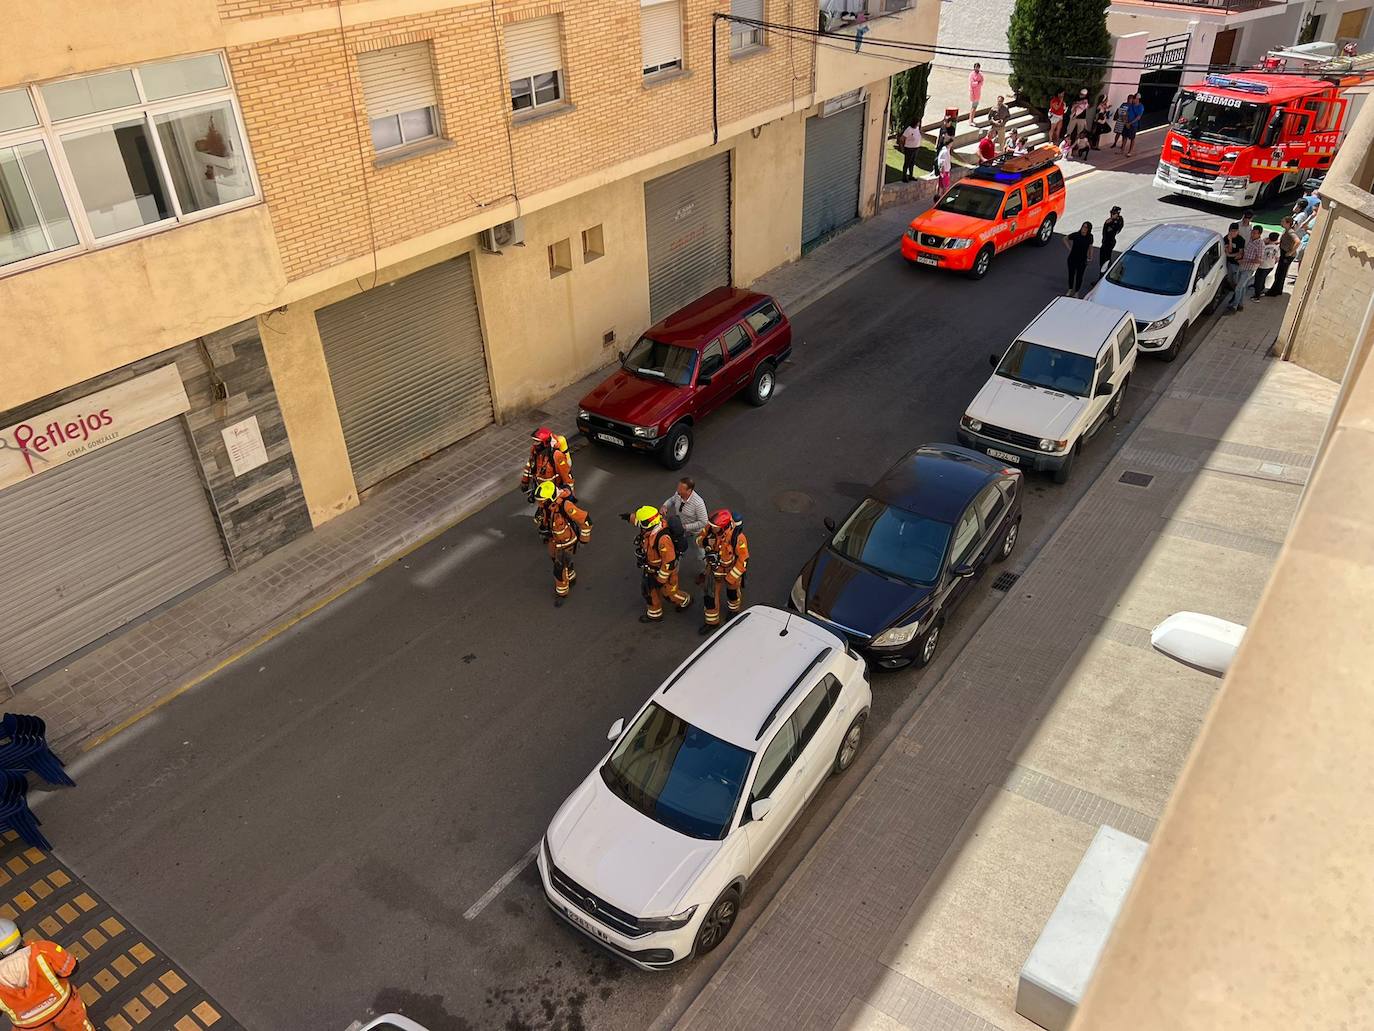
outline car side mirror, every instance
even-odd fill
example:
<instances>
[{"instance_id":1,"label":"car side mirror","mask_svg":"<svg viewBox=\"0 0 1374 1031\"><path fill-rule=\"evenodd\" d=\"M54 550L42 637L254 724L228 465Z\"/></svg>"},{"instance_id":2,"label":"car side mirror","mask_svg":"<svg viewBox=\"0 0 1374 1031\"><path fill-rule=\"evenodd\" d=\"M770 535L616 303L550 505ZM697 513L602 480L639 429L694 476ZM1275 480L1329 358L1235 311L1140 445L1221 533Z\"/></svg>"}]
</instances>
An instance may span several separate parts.
<instances>
[{"instance_id":1,"label":"car side mirror","mask_svg":"<svg viewBox=\"0 0 1374 1031\"><path fill-rule=\"evenodd\" d=\"M617 740L621 735L624 729L624 718L618 718L611 726L607 735L608 740L613 741Z\"/></svg>"},{"instance_id":2,"label":"car side mirror","mask_svg":"<svg viewBox=\"0 0 1374 1031\"><path fill-rule=\"evenodd\" d=\"M709 386L712 382L712 376L709 374L703 374L698 376L697 383L698 386Z\"/></svg>"},{"instance_id":3,"label":"car side mirror","mask_svg":"<svg viewBox=\"0 0 1374 1031\"><path fill-rule=\"evenodd\" d=\"M971 564L966 562L956 565L951 571L953 576L960 579L972 576L976 572L975 567Z\"/></svg>"},{"instance_id":4,"label":"car side mirror","mask_svg":"<svg viewBox=\"0 0 1374 1031\"><path fill-rule=\"evenodd\" d=\"M995 353L989 355L989 363L991 367L996 368L1000 361L1000 357Z\"/></svg>"},{"instance_id":5,"label":"car side mirror","mask_svg":"<svg viewBox=\"0 0 1374 1031\"><path fill-rule=\"evenodd\" d=\"M750 812L751 819L757 821L761 820L772 810L773 804L771 797L755 800L751 803Z\"/></svg>"},{"instance_id":6,"label":"car side mirror","mask_svg":"<svg viewBox=\"0 0 1374 1031\"><path fill-rule=\"evenodd\" d=\"M1112 383L1105 381L1098 384L1094 395L1101 397L1104 396L1110 396L1113 392Z\"/></svg>"},{"instance_id":7,"label":"car side mirror","mask_svg":"<svg viewBox=\"0 0 1374 1031\"><path fill-rule=\"evenodd\" d=\"M837 525L833 518L826 516L823 520L823 524L827 530L833 533L837 531Z\"/></svg>"}]
</instances>

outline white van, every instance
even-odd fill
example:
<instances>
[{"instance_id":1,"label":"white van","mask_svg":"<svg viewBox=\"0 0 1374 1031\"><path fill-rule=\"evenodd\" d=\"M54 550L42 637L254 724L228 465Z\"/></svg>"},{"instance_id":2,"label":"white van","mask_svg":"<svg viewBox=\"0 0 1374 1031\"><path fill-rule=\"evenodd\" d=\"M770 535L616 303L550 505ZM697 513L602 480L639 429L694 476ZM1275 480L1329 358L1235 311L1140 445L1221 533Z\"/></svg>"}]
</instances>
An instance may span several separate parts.
<instances>
[{"instance_id":1,"label":"white van","mask_svg":"<svg viewBox=\"0 0 1374 1031\"><path fill-rule=\"evenodd\" d=\"M1131 313L1085 300L1061 297L1051 302L1002 354L989 356L995 371L960 418L959 442L1020 469L1052 472L1056 483L1066 482L1083 442L1108 420L1118 417L1137 358L1136 325Z\"/></svg>"}]
</instances>

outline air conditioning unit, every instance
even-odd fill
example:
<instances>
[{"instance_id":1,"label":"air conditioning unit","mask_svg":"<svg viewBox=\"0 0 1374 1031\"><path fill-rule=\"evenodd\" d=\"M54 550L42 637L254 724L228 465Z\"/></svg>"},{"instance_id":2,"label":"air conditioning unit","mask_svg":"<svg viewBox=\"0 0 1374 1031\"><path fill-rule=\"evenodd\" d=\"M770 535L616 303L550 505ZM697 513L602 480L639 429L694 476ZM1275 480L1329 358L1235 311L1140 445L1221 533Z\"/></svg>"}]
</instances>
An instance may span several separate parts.
<instances>
[{"instance_id":1,"label":"air conditioning unit","mask_svg":"<svg viewBox=\"0 0 1374 1031\"><path fill-rule=\"evenodd\" d=\"M524 242L524 223L522 218L518 218L511 221L505 222L480 232L480 245L486 251L492 253L501 253L503 248L507 246L522 246Z\"/></svg>"}]
</instances>

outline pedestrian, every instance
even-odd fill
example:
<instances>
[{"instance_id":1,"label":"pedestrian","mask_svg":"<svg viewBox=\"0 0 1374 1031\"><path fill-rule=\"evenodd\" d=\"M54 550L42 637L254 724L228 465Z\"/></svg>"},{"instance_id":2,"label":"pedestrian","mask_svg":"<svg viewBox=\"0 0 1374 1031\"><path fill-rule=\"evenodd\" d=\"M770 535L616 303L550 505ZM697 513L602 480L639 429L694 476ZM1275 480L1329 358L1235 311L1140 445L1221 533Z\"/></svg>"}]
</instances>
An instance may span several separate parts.
<instances>
[{"instance_id":1,"label":"pedestrian","mask_svg":"<svg viewBox=\"0 0 1374 1031\"><path fill-rule=\"evenodd\" d=\"M914 177L917 157L921 144L921 133L914 116L911 123L902 133L900 137L901 146L903 151L903 163L902 182L910 182Z\"/></svg>"},{"instance_id":2,"label":"pedestrian","mask_svg":"<svg viewBox=\"0 0 1374 1031\"><path fill-rule=\"evenodd\" d=\"M1064 242L1069 254L1067 261L1069 286L1067 296L1078 297L1081 292L1087 264L1090 258L1094 240L1091 222L1083 222L1078 231L1065 237Z\"/></svg>"},{"instance_id":3,"label":"pedestrian","mask_svg":"<svg viewBox=\"0 0 1374 1031\"><path fill-rule=\"evenodd\" d=\"M1283 231L1279 241L1279 257L1271 285L1267 295L1273 297L1282 295L1289 269L1296 257L1301 240L1293 227L1293 219L1290 215L1282 220Z\"/></svg>"},{"instance_id":4,"label":"pedestrian","mask_svg":"<svg viewBox=\"0 0 1374 1031\"><path fill-rule=\"evenodd\" d=\"M1048 106L1049 136L1049 142L1058 145L1063 135L1064 119L1067 111L1063 90L1058 90L1053 95Z\"/></svg>"},{"instance_id":5,"label":"pedestrian","mask_svg":"<svg viewBox=\"0 0 1374 1031\"><path fill-rule=\"evenodd\" d=\"M532 432L531 438L533 443L521 476L520 485L531 504L536 501L535 493L540 483L550 480L572 492L574 485L572 462L566 438L554 432L545 425Z\"/></svg>"},{"instance_id":6,"label":"pedestrian","mask_svg":"<svg viewBox=\"0 0 1374 1031\"><path fill-rule=\"evenodd\" d=\"M1258 300L1264 297L1267 283L1270 276L1276 269L1280 256L1280 234L1276 232L1271 232L1264 238L1262 257L1255 274L1254 281L1253 299Z\"/></svg>"},{"instance_id":7,"label":"pedestrian","mask_svg":"<svg viewBox=\"0 0 1374 1031\"><path fill-rule=\"evenodd\" d=\"M1264 244L1260 227L1256 226L1252 228L1250 237L1245 243L1238 265L1237 276L1231 299L1226 310L1230 312L1243 311L1246 293L1255 278L1255 274L1263 259Z\"/></svg>"},{"instance_id":8,"label":"pedestrian","mask_svg":"<svg viewBox=\"0 0 1374 1031\"><path fill-rule=\"evenodd\" d=\"M1067 130L1069 134L1086 132L1089 124L1091 103L1089 97L1089 91L1085 88L1081 88L1070 109Z\"/></svg>"},{"instance_id":9,"label":"pedestrian","mask_svg":"<svg viewBox=\"0 0 1374 1031\"><path fill-rule=\"evenodd\" d=\"M1239 234L1239 223L1231 223L1223 239L1223 249L1226 265L1226 280L1228 288L1233 289L1236 283L1240 259L1243 254L1246 240Z\"/></svg>"},{"instance_id":10,"label":"pedestrian","mask_svg":"<svg viewBox=\"0 0 1374 1031\"><path fill-rule=\"evenodd\" d=\"M1133 154L1136 136L1139 130L1145 111L1144 105L1140 103L1138 95L1132 94L1128 100L1123 136L1124 142L1123 154L1127 156Z\"/></svg>"},{"instance_id":11,"label":"pedestrian","mask_svg":"<svg viewBox=\"0 0 1374 1031\"><path fill-rule=\"evenodd\" d=\"M561 607L576 579L574 556L579 545L589 543L592 527L589 514L574 503L569 489L557 486L551 479L539 483L536 494L537 502L535 521L553 564L555 607Z\"/></svg>"},{"instance_id":12,"label":"pedestrian","mask_svg":"<svg viewBox=\"0 0 1374 1031\"><path fill-rule=\"evenodd\" d=\"M52 1029L56 1031L94 1031L80 992L74 990L70 980L77 966L77 957L55 942L37 938L25 944L18 926L12 920L0 918L0 1009L16 1029Z\"/></svg>"},{"instance_id":13,"label":"pedestrian","mask_svg":"<svg viewBox=\"0 0 1374 1031\"><path fill-rule=\"evenodd\" d=\"M952 165L950 149L950 143L946 142L939 150L936 159L936 169L938 178L937 197L942 196L949 190Z\"/></svg>"},{"instance_id":14,"label":"pedestrian","mask_svg":"<svg viewBox=\"0 0 1374 1031\"><path fill-rule=\"evenodd\" d=\"M1320 203L1320 199L1317 194L1315 186L1306 186L1302 197L1295 206L1295 216L1313 216Z\"/></svg>"},{"instance_id":15,"label":"pedestrian","mask_svg":"<svg viewBox=\"0 0 1374 1031\"><path fill-rule=\"evenodd\" d=\"M970 105L970 115L969 120L971 126L975 124L975 119L984 83L984 76L979 62L974 62L968 81Z\"/></svg>"},{"instance_id":16,"label":"pedestrian","mask_svg":"<svg viewBox=\"0 0 1374 1031\"><path fill-rule=\"evenodd\" d=\"M1110 111L1105 95L1101 95L1094 111L1093 120L1088 133L1093 150L1099 150L1102 137L1112 131L1112 127Z\"/></svg>"},{"instance_id":17,"label":"pedestrian","mask_svg":"<svg viewBox=\"0 0 1374 1031\"><path fill-rule=\"evenodd\" d=\"M1109 218L1105 219L1102 228L1101 244L1099 249L1100 269L1100 274L1104 274L1111 262L1118 236L1124 228L1124 220L1119 206L1113 206L1110 210Z\"/></svg>"},{"instance_id":18,"label":"pedestrian","mask_svg":"<svg viewBox=\"0 0 1374 1031\"><path fill-rule=\"evenodd\" d=\"M675 538L685 541L696 541L701 532L706 528L708 510L703 498L695 491L695 481L690 477L683 476L679 481L673 494L668 497L660 507L660 511L669 522L670 531L675 518L679 526L674 534ZM695 551L699 561L703 558L701 546L697 545Z\"/></svg>"},{"instance_id":19,"label":"pedestrian","mask_svg":"<svg viewBox=\"0 0 1374 1031\"><path fill-rule=\"evenodd\" d=\"M1012 129L1009 141L1009 151L1014 155L1019 156L1027 154L1029 150L1029 145L1025 137L1019 134L1018 130Z\"/></svg>"},{"instance_id":20,"label":"pedestrian","mask_svg":"<svg viewBox=\"0 0 1374 1031\"><path fill-rule=\"evenodd\" d=\"M1004 96L998 95L996 103L989 114L989 119L994 131L997 152L1002 153L1007 149L1005 145L1006 131L1007 124L1010 119L1010 111Z\"/></svg>"},{"instance_id":21,"label":"pedestrian","mask_svg":"<svg viewBox=\"0 0 1374 1031\"><path fill-rule=\"evenodd\" d=\"M956 127L956 118L952 115L947 115L943 121L937 137L936 146L937 151L942 146L946 144L952 145L957 134Z\"/></svg>"},{"instance_id":22,"label":"pedestrian","mask_svg":"<svg viewBox=\"0 0 1374 1031\"><path fill-rule=\"evenodd\" d=\"M1112 121L1112 129L1114 136L1111 148L1115 149L1121 145L1125 132L1129 102L1129 97L1117 106Z\"/></svg>"},{"instance_id":23,"label":"pedestrian","mask_svg":"<svg viewBox=\"0 0 1374 1031\"><path fill-rule=\"evenodd\" d=\"M691 606L692 598L680 589L677 552L662 515L653 506L642 506L626 517L641 531L636 540L636 554L641 572L641 592L646 604L646 613L638 617L641 623L657 623L663 620L663 603L666 598L677 611L684 611Z\"/></svg>"},{"instance_id":24,"label":"pedestrian","mask_svg":"<svg viewBox=\"0 0 1374 1031\"><path fill-rule=\"evenodd\" d=\"M1247 208L1242 211L1242 216L1238 224L1238 231L1242 239L1248 241L1250 237L1253 226L1253 209Z\"/></svg>"},{"instance_id":25,"label":"pedestrian","mask_svg":"<svg viewBox=\"0 0 1374 1031\"><path fill-rule=\"evenodd\" d=\"M1075 129L1070 147L1070 157L1081 162L1088 162L1091 150L1091 146L1086 132Z\"/></svg>"},{"instance_id":26,"label":"pedestrian","mask_svg":"<svg viewBox=\"0 0 1374 1031\"><path fill-rule=\"evenodd\" d=\"M998 151L992 128L986 128L983 133L978 144L978 152L981 163L987 163L992 161L996 158Z\"/></svg>"},{"instance_id":27,"label":"pedestrian","mask_svg":"<svg viewBox=\"0 0 1374 1031\"><path fill-rule=\"evenodd\" d=\"M743 599L743 587L749 557L748 542L742 530L742 521L738 515L724 508L712 514L707 526L700 535L710 579L703 594L704 622L699 631L703 636L720 625L722 593L728 610L732 615L741 611Z\"/></svg>"}]
</instances>

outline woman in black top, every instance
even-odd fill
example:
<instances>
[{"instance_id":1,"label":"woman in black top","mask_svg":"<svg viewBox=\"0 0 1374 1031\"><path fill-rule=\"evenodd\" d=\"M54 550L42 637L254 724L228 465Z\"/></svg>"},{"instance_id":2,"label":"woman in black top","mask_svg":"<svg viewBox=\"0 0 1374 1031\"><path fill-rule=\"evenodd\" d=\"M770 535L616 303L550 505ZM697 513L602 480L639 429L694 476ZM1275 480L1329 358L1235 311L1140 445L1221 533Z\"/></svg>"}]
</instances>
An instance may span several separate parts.
<instances>
[{"instance_id":1,"label":"woman in black top","mask_svg":"<svg viewBox=\"0 0 1374 1031\"><path fill-rule=\"evenodd\" d=\"M1102 237L1099 252L1100 271L1105 272L1114 253L1117 237L1124 227L1124 222L1119 205L1111 208L1109 217L1104 222L1102 228Z\"/></svg>"},{"instance_id":2,"label":"woman in black top","mask_svg":"<svg viewBox=\"0 0 1374 1031\"><path fill-rule=\"evenodd\" d=\"M1064 242L1069 251L1067 262L1069 283L1068 296L1077 297L1081 291L1086 268L1094 241L1091 222L1084 222L1078 231L1067 236Z\"/></svg>"},{"instance_id":3,"label":"woman in black top","mask_svg":"<svg viewBox=\"0 0 1374 1031\"><path fill-rule=\"evenodd\" d=\"M1112 129L1111 113L1104 94L1099 99L1092 123L1088 131L1088 135L1093 150L1100 150L1100 141L1102 136L1111 133Z\"/></svg>"}]
</instances>

